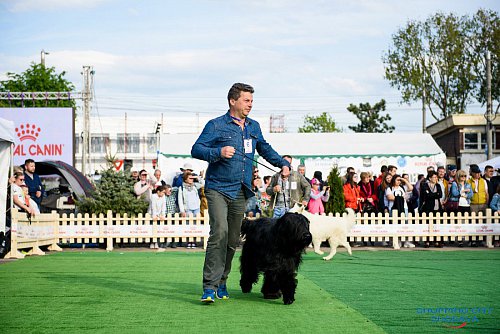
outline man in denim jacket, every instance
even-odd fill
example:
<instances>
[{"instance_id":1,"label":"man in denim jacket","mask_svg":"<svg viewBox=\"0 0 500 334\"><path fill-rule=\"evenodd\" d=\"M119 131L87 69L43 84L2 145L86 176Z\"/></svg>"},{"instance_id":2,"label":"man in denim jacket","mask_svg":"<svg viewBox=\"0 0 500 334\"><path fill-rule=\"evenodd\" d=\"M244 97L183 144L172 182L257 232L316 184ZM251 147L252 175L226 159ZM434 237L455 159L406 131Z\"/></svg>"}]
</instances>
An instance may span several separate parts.
<instances>
[{"instance_id":1,"label":"man in denim jacket","mask_svg":"<svg viewBox=\"0 0 500 334\"><path fill-rule=\"evenodd\" d=\"M246 205L246 200L254 195L251 185L252 177L252 168L255 151L274 166L282 168L281 174L290 175L290 164L277 153L263 138L259 123L247 117L252 108L254 90L251 86L240 83L235 83L228 92L229 111L225 114L208 122L200 136L193 146L191 152L192 157L207 161L209 165L206 171L205 180L205 193L208 203L208 208L210 219L210 235L208 241L203 272L203 293L201 301L207 303L213 303L216 296L220 299L229 299L226 282L231 269L231 264L239 239L241 225Z\"/></svg>"}]
</instances>

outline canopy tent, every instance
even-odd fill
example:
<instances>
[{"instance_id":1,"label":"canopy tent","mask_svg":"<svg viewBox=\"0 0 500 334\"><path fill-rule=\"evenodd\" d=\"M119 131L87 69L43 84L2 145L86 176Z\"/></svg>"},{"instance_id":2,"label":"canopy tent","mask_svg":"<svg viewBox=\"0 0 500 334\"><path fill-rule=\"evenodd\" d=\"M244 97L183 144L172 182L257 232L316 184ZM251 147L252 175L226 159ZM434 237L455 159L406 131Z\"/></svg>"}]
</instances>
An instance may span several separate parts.
<instances>
[{"instance_id":1,"label":"canopy tent","mask_svg":"<svg viewBox=\"0 0 500 334\"><path fill-rule=\"evenodd\" d=\"M0 231L5 232L6 218L6 208L8 204L7 201L7 195L9 171L10 171L12 167L13 151L12 146L14 142L15 134L14 128L15 128L14 122L0 118Z\"/></svg>"},{"instance_id":2,"label":"canopy tent","mask_svg":"<svg viewBox=\"0 0 500 334\"><path fill-rule=\"evenodd\" d=\"M278 153L291 155L294 159L293 164L294 169L301 163L306 166L306 176L311 178L315 171L321 171L325 180L331 169L335 164L343 174L348 166L353 166L358 172L367 171L377 175L381 166L391 164L397 166L399 173L407 173L412 175L425 174L427 166L434 166L445 165L446 157L444 153L434 140L430 134L425 133L271 133L263 134L265 138ZM161 140L159 166L167 183L185 162L191 162L196 172L206 168L206 162L191 158L190 154L191 148L199 134L163 134ZM271 170L264 168L259 168L261 176L274 174ZM258 158L259 162L275 170L277 168L270 166L263 158Z\"/></svg>"},{"instance_id":3,"label":"canopy tent","mask_svg":"<svg viewBox=\"0 0 500 334\"><path fill-rule=\"evenodd\" d=\"M489 160L483 162L479 164L478 165L482 172L483 171L484 173L484 168L489 165L493 167L496 170L500 169L500 155Z\"/></svg>"}]
</instances>

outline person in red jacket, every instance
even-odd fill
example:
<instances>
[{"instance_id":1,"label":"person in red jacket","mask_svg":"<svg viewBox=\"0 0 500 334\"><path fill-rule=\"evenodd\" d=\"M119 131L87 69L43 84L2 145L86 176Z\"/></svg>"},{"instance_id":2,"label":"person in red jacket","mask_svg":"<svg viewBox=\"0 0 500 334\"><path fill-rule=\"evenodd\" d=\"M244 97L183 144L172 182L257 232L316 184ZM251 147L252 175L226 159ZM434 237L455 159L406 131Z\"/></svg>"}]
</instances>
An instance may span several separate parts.
<instances>
[{"instance_id":1,"label":"person in red jacket","mask_svg":"<svg viewBox=\"0 0 500 334\"><path fill-rule=\"evenodd\" d=\"M345 207L353 209L355 212L359 212L361 208L361 204L360 189L357 183L358 181L358 175L352 172L347 175L346 182L343 187L345 203Z\"/></svg>"},{"instance_id":2,"label":"person in red jacket","mask_svg":"<svg viewBox=\"0 0 500 334\"><path fill-rule=\"evenodd\" d=\"M361 202L363 212L371 213L372 212L377 213L377 205L378 200L377 198L376 189L374 185L374 181L370 180L370 174L366 172L361 172L360 176L361 180L358 184L360 191Z\"/></svg>"}]
</instances>

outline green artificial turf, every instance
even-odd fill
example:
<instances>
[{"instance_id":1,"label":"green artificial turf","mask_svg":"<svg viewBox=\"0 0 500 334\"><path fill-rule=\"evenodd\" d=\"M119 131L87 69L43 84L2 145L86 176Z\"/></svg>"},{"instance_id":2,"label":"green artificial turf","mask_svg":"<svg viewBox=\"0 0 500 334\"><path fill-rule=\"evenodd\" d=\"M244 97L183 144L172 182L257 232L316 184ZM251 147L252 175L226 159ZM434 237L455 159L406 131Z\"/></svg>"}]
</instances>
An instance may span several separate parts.
<instances>
[{"instance_id":1,"label":"green artificial turf","mask_svg":"<svg viewBox=\"0 0 500 334\"><path fill-rule=\"evenodd\" d=\"M106 332L111 333L359 333L398 333L475 332L490 333L498 330L500 317L498 284L500 252L495 250L443 252L439 251L354 251L353 258L340 251L330 262L324 262L321 257L310 252L306 255L298 276L299 282L295 304L284 306L281 300L271 301L262 299L259 283L250 295L239 292L238 253L233 264L233 272L227 285L232 299L225 301L218 300L212 305L202 305L199 301L201 294L201 274L204 252L105 252L89 250L80 252L67 251L44 256L32 257L0 265L0 317L2 333ZM489 315L478 315L478 321L458 330L447 328L443 323L433 322L429 314L418 314L417 309L438 307L489 307L493 309Z\"/></svg>"}]
</instances>

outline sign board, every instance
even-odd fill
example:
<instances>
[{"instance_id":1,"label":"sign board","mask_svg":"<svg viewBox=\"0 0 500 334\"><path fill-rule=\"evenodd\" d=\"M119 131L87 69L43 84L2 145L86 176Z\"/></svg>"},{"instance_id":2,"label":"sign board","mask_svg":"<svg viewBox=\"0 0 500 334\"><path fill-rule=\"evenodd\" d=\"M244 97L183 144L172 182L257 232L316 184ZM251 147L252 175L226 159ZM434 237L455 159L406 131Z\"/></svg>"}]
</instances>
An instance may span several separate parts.
<instances>
[{"instance_id":1,"label":"sign board","mask_svg":"<svg viewBox=\"0 0 500 334\"><path fill-rule=\"evenodd\" d=\"M26 159L32 158L34 161L59 160L67 163L73 166L74 121L72 108L0 108L0 117L14 122L15 126L15 134L14 165L23 165Z\"/></svg>"}]
</instances>

